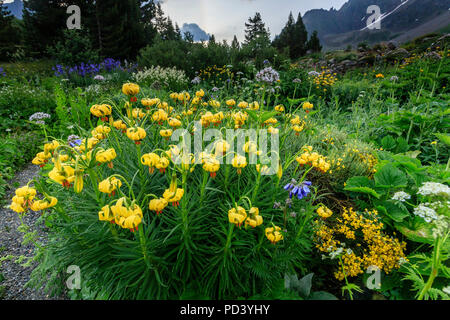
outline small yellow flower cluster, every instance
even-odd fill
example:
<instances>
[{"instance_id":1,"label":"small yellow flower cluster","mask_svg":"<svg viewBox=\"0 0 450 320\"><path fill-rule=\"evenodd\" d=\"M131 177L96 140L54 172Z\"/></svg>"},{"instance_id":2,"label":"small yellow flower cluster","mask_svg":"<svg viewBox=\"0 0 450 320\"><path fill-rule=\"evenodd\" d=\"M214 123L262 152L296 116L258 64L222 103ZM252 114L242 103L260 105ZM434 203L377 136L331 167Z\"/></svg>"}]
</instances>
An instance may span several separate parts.
<instances>
[{"instance_id":1,"label":"small yellow flower cluster","mask_svg":"<svg viewBox=\"0 0 450 320\"><path fill-rule=\"evenodd\" d=\"M102 208L98 213L100 221L108 221L112 223L115 223L124 229L128 229L133 232L137 230L139 225L142 221L143 215L141 208L133 202L129 204L126 198L122 197L123 198L118 199L115 205L107 205Z\"/></svg>"},{"instance_id":2,"label":"small yellow flower cluster","mask_svg":"<svg viewBox=\"0 0 450 320\"><path fill-rule=\"evenodd\" d=\"M116 190L121 187L122 183L121 180L115 177L110 177L100 182L98 187L100 192L108 194L110 197L111 195L114 196L115 194L115 190Z\"/></svg>"},{"instance_id":3,"label":"small yellow flower cluster","mask_svg":"<svg viewBox=\"0 0 450 320\"><path fill-rule=\"evenodd\" d=\"M204 69L200 70L199 74L198 76L203 80L209 79L213 78L219 81L225 80L231 77L232 74L230 70L227 66L217 67L219 66L213 65L215 66L210 66Z\"/></svg>"},{"instance_id":4,"label":"small yellow flower cluster","mask_svg":"<svg viewBox=\"0 0 450 320\"><path fill-rule=\"evenodd\" d=\"M41 211L53 207L57 204L57 199L54 197L49 197L43 200L35 199L37 193L35 189L28 186L26 186L16 189L14 197L12 198L12 202L10 206L10 209L18 213L23 213L30 209L33 211Z\"/></svg>"},{"instance_id":5,"label":"small yellow flower cluster","mask_svg":"<svg viewBox=\"0 0 450 320\"><path fill-rule=\"evenodd\" d=\"M284 238L282 233L280 232L281 230L281 228L277 226L273 226L275 227L270 227L265 229L265 234L268 240L274 244L278 242Z\"/></svg>"},{"instance_id":6,"label":"small yellow flower cluster","mask_svg":"<svg viewBox=\"0 0 450 320\"><path fill-rule=\"evenodd\" d=\"M317 87L315 88L320 89L320 87L324 87L323 90L324 92L328 91L326 87L333 86L337 81L337 75L336 73L332 73L331 70L323 70L322 72L317 75L313 75L312 78L313 84Z\"/></svg>"},{"instance_id":7,"label":"small yellow flower cluster","mask_svg":"<svg viewBox=\"0 0 450 320\"><path fill-rule=\"evenodd\" d=\"M372 154L370 148L362 148L354 146L350 146L344 143L345 151L334 159L330 161L332 167L331 173L334 171L338 172L339 171L347 168L349 170L351 165L357 163L363 165L364 169L369 175L369 177L376 173L376 169L375 168L378 163L378 159Z\"/></svg>"},{"instance_id":8,"label":"small yellow flower cluster","mask_svg":"<svg viewBox=\"0 0 450 320\"><path fill-rule=\"evenodd\" d=\"M114 148L110 148L106 150L102 149L100 149L96 154L96 161L100 164L104 163L108 163L108 167L110 168L114 168L113 167L112 159L113 161L115 159L117 155Z\"/></svg>"},{"instance_id":9,"label":"small yellow flower cluster","mask_svg":"<svg viewBox=\"0 0 450 320\"><path fill-rule=\"evenodd\" d=\"M43 167L48 161L48 159L52 157L52 156L51 152L47 152L43 151L45 152L39 152L32 161L33 164L38 165L41 167Z\"/></svg>"},{"instance_id":10,"label":"small yellow flower cluster","mask_svg":"<svg viewBox=\"0 0 450 320\"><path fill-rule=\"evenodd\" d=\"M164 209L168 204L168 201L164 198L160 198L158 199L152 199L149 203L149 208L151 211L155 211L157 214L157 215L161 214Z\"/></svg>"},{"instance_id":11,"label":"small yellow flower cluster","mask_svg":"<svg viewBox=\"0 0 450 320\"><path fill-rule=\"evenodd\" d=\"M383 225L378 216L378 212L375 210L370 211L366 209L364 213L360 213L353 210L353 208L343 208L343 212L334 219L324 219L315 221L317 228L315 235L316 248L321 252L328 253L336 250L341 246L347 248L342 256L343 270L339 269L334 276L339 280L343 280L345 276L351 277L363 273L369 266L376 266L387 273L400 266L400 261L406 259L403 251L406 245L395 238L386 235L382 233Z\"/></svg>"},{"instance_id":12,"label":"small yellow flower cluster","mask_svg":"<svg viewBox=\"0 0 450 320\"><path fill-rule=\"evenodd\" d=\"M255 207L250 208L248 215L246 210L242 206L237 206L237 208L233 208L228 211L228 216L229 222L238 226L239 228L245 220L245 225L253 228L257 227L263 223L263 218L259 213L259 209Z\"/></svg>"},{"instance_id":13,"label":"small yellow flower cluster","mask_svg":"<svg viewBox=\"0 0 450 320\"><path fill-rule=\"evenodd\" d=\"M95 116L99 118L101 118L101 120L105 122L108 121L108 116L111 115L112 111L112 107L110 105L106 104L103 104L99 105L94 105L90 108L90 112Z\"/></svg>"},{"instance_id":14,"label":"small yellow flower cluster","mask_svg":"<svg viewBox=\"0 0 450 320\"><path fill-rule=\"evenodd\" d=\"M244 125L248 118L248 114L246 112L242 112L240 111L238 112L233 112L231 115L231 116L234 121L235 125L235 129L241 128Z\"/></svg>"},{"instance_id":15,"label":"small yellow flower cluster","mask_svg":"<svg viewBox=\"0 0 450 320\"><path fill-rule=\"evenodd\" d=\"M323 218L329 218L333 213L328 207L324 206L320 206L316 211L319 216Z\"/></svg>"},{"instance_id":16,"label":"small yellow flower cluster","mask_svg":"<svg viewBox=\"0 0 450 320\"><path fill-rule=\"evenodd\" d=\"M326 173L330 168L330 164L325 157L321 155L316 152L312 152L312 147L310 146L306 146L302 148L304 152L298 157L297 156L296 160L301 166L308 165L318 169L320 171L324 173Z\"/></svg>"},{"instance_id":17,"label":"small yellow flower cluster","mask_svg":"<svg viewBox=\"0 0 450 320\"><path fill-rule=\"evenodd\" d=\"M91 134L93 138L95 138L99 140L102 140L106 138L110 132L111 130L111 128L107 126L103 125L100 125L98 126L92 130Z\"/></svg>"},{"instance_id":18,"label":"small yellow flower cluster","mask_svg":"<svg viewBox=\"0 0 450 320\"><path fill-rule=\"evenodd\" d=\"M299 135L300 132L304 130L306 124L304 120L300 119L300 116L296 115L290 119L290 122L292 130L294 131L296 135Z\"/></svg>"},{"instance_id":19,"label":"small yellow flower cluster","mask_svg":"<svg viewBox=\"0 0 450 320\"><path fill-rule=\"evenodd\" d=\"M134 141L135 141L136 146L137 145L141 144L141 140L143 140L146 136L146 132L143 128L139 127L130 127L132 128L128 128L126 133L128 137L129 138Z\"/></svg>"},{"instance_id":20,"label":"small yellow flower cluster","mask_svg":"<svg viewBox=\"0 0 450 320\"><path fill-rule=\"evenodd\" d=\"M126 95L131 96L135 96L139 93L140 89L138 85L133 83L125 83L122 87L122 92Z\"/></svg>"}]
</instances>

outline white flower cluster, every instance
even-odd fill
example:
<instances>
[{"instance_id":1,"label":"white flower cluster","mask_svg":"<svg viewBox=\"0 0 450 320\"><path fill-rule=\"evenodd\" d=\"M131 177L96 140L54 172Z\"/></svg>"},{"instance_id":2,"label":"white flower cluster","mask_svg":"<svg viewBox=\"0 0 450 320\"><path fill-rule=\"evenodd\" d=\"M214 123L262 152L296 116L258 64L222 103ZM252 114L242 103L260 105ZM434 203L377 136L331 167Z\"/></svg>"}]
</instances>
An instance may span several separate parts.
<instances>
[{"instance_id":1,"label":"white flower cluster","mask_svg":"<svg viewBox=\"0 0 450 320\"><path fill-rule=\"evenodd\" d=\"M418 194L426 196L432 195L433 196L443 196L450 197L450 188L446 185L440 183L432 182L425 182L419 189Z\"/></svg>"},{"instance_id":2,"label":"white flower cluster","mask_svg":"<svg viewBox=\"0 0 450 320\"><path fill-rule=\"evenodd\" d=\"M45 124L45 119L50 119L51 117L49 114L41 112L37 112L35 113L29 117L29 121L33 122L36 124Z\"/></svg>"},{"instance_id":3,"label":"white flower cluster","mask_svg":"<svg viewBox=\"0 0 450 320\"><path fill-rule=\"evenodd\" d=\"M392 76L390 79L391 82L395 82L399 80L398 76Z\"/></svg>"},{"instance_id":4,"label":"white flower cluster","mask_svg":"<svg viewBox=\"0 0 450 320\"><path fill-rule=\"evenodd\" d=\"M343 254L346 245L343 242L342 247L340 247L335 250L332 249L332 247L329 247L328 250L329 254L329 258L332 259L332 260L337 258ZM350 255L354 252L349 248L345 250L345 254ZM328 256L322 255L322 259L326 259L327 257Z\"/></svg>"},{"instance_id":5,"label":"white flower cluster","mask_svg":"<svg viewBox=\"0 0 450 320\"><path fill-rule=\"evenodd\" d=\"M165 86L182 85L186 85L189 81L184 71L178 70L175 68L163 68L159 66L153 66L133 74L133 78L136 82L140 83L144 83L150 85L157 82Z\"/></svg>"},{"instance_id":6,"label":"white flower cluster","mask_svg":"<svg viewBox=\"0 0 450 320\"><path fill-rule=\"evenodd\" d=\"M202 79L198 76L197 76L191 80L191 83L194 84L200 84L201 80Z\"/></svg>"},{"instance_id":7,"label":"white flower cluster","mask_svg":"<svg viewBox=\"0 0 450 320\"><path fill-rule=\"evenodd\" d=\"M265 82L269 84L272 84L276 82L280 79L279 74L278 72L271 67L266 67L258 72L255 77L256 80L261 82Z\"/></svg>"},{"instance_id":8,"label":"white flower cluster","mask_svg":"<svg viewBox=\"0 0 450 320\"><path fill-rule=\"evenodd\" d=\"M101 81L105 81L106 80L104 76L100 75L96 75L94 78L94 80Z\"/></svg>"},{"instance_id":9,"label":"white flower cluster","mask_svg":"<svg viewBox=\"0 0 450 320\"><path fill-rule=\"evenodd\" d=\"M411 195L403 191L398 191L400 192L397 192L393 195L392 200L396 200L402 202L407 201L405 200L411 199Z\"/></svg>"},{"instance_id":10,"label":"white flower cluster","mask_svg":"<svg viewBox=\"0 0 450 320\"><path fill-rule=\"evenodd\" d=\"M313 77L317 77L320 76L320 73L316 71L312 71L308 72L308 75Z\"/></svg>"},{"instance_id":11,"label":"white flower cluster","mask_svg":"<svg viewBox=\"0 0 450 320\"><path fill-rule=\"evenodd\" d=\"M418 216L423 218L426 222L432 222L432 221L437 219L438 217L435 210L429 207L428 207L424 204L419 204L419 206L414 209L414 214Z\"/></svg>"},{"instance_id":12,"label":"white flower cluster","mask_svg":"<svg viewBox=\"0 0 450 320\"><path fill-rule=\"evenodd\" d=\"M447 233L449 229L449 225L448 220L445 216L438 216L438 217L434 222L435 227L432 230L432 234L435 239L440 237L444 237L446 233Z\"/></svg>"}]
</instances>

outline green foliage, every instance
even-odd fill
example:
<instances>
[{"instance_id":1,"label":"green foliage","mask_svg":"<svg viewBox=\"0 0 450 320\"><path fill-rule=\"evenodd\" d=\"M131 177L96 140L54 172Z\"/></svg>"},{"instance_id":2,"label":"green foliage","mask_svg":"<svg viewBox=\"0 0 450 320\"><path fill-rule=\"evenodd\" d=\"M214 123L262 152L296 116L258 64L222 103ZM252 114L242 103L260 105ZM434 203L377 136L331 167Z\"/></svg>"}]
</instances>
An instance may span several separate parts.
<instances>
[{"instance_id":1,"label":"green foliage","mask_svg":"<svg viewBox=\"0 0 450 320\"><path fill-rule=\"evenodd\" d=\"M17 41L21 36L20 30L18 29L14 23L15 18L11 14L5 7L3 1L0 1L0 61L5 61L9 59L16 51L20 45L20 41Z\"/></svg>"},{"instance_id":2,"label":"green foliage","mask_svg":"<svg viewBox=\"0 0 450 320\"><path fill-rule=\"evenodd\" d=\"M49 53L59 64L73 66L82 63L90 62L95 63L99 61L98 51L93 49L88 33L84 30L65 30L63 33L63 39L55 44L53 47L48 48Z\"/></svg>"},{"instance_id":3,"label":"green foliage","mask_svg":"<svg viewBox=\"0 0 450 320\"><path fill-rule=\"evenodd\" d=\"M0 136L0 202L2 202L3 204L5 193L9 187L8 184L8 180L12 179L15 173L31 160L38 151L38 147L42 141L42 137L36 132L22 132L19 134L16 133L5 136Z\"/></svg>"}]
</instances>

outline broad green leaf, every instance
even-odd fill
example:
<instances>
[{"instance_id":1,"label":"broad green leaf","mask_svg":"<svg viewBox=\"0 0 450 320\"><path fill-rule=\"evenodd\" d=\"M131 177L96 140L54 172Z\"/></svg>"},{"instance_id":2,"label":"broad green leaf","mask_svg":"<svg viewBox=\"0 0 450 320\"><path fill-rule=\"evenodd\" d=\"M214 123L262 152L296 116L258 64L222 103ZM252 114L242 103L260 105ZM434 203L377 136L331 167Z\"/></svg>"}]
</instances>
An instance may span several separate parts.
<instances>
[{"instance_id":1,"label":"broad green leaf","mask_svg":"<svg viewBox=\"0 0 450 320\"><path fill-rule=\"evenodd\" d=\"M375 187L374 182L374 181L365 176L356 176L349 178L346 182L346 186L349 187L366 187L373 188Z\"/></svg>"},{"instance_id":2,"label":"broad green leaf","mask_svg":"<svg viewBox=\"0 0 450 320\"><path fill-rule=\"evenodd\" d=\"M306 98L301 98L295 99L287 98L288 102L289 102L290 106L294 105L306 100Z\"/></svg>"},{"instance_id":3,"label":"broad green leaf","mask_svg":"<svg viewBox=\"0 0 450 320\"><path fill-rule=\"evenodd\" d=\"M392 188L401 188L406 187L407 181L406 175L399 169L390 163L388 163L381 168L374 176L375 181L377 187Z\"/></svg>"},{"instance_id":4,"label":"broad green leaf","mask_svg":"<svg viewBox=\"0 0 450 320\"><path fill-rule=\"evenodd\" d=\"M273 117L279 113L276 111L270 111L268 112L264 112L262 116L261 117L261 122L263 122L267 120L272 117Z\"/></svg>"},{"instance_id":5,"label":"broad green leaf","mask_svg":"<svg viewBox=\"0 0 450 320\"><path fill-rule=\"evenodd\" d=\"M414 230L411 229L403 223L395 223L394 227L410 240L416 242L432 244L434 241L432 234L431 228L424 222L421 224Z\"/></svg>"},{"instance_id":6,"label":"broad green leaf","mask_svg":"<svg viewBox=\"0 0 450 320\"><path fill-rule=\"evenodd\" d=\"M304 297L305 298L309 297L312 285L312 278L314 274L315 273L310 273L299 280L298 287L300 296Z\"/></svg>"},{"instance_id":7,"label":"broad green leaf","mask_svg":"<svg viewBox=\"0 0 450 320\"><path fill-rule=\"evenodd\" d=\"M378 199L382 196L373 189L368 187L345 187L344 190L361 193L368 194Z\"/></svg>"},{"instance_id":8,"label":"broad green leaf","mask_svg":"<svg viewBox=\"0 0 450 320\"><path fill-rule=\"evenodd\" d=\"M396 146L396 142L394 138L392 136L388 135L389 136L385 136L381 141L381 144L384 149L389 150L393 150Z\"/></svg>"},{"instance_id":9,"label":"broad green leaf","mask_svg":"<svg viewBox=\"0 0 450 320\"><path fill-rule=\"evenodd\" d=\"M310 296L308 300L338 300L338 298L332 294L324 291L316 291L318 292L313 292Z\"/></svg>"},{"instance_id":10,"label":"broad green leaf","mask_svg":"<svg viewBox=\"0 0 450 320\"><path fill-rule=\"evenodd\" d=\"M252 118L256 121L258 121L258 117L255 111L253 110L245 110L245 112L249 114L251 118Z\"/></svg>"},{"instance_id":11,"label":"broad green leaf","mask_svg":"<svg viewBox=\"0 0 450 320\"><path fill-rule=\"evenodd\" d=\"M392 201L388 200L389 201L384 201L379 205L376 207L378 211L380 211L396 222L401 222L407 217L410 215L406 208L403 207L403 208L398 205Z\"/></svg>"}]
</instances>

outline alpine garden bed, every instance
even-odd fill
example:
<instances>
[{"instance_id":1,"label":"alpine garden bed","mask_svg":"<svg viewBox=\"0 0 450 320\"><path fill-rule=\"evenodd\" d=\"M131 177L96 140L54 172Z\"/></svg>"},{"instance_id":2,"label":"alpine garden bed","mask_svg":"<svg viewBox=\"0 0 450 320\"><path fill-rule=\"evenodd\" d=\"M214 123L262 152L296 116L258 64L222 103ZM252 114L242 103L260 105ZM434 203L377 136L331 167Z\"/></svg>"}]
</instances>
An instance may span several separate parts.
<instances>
[{"instance_id":1,"label":"alpine garden bed","mask_svg":"<svg viewBox=\"0 0 450 320\"><path fill-rule=\"evenodd\" d=\"M364 82L368 87L343 111L338 103L348 89L337 76L293 70L301 75L292 81L294 94L284 98L278 72L268 67L256 74L255 81L242 82L242 90L230 83L208 90L198 78L187 91L173 93L125 82L120 93L105 94L85 110L82 105L70 116L83 121L68 123L77 133L60 140L46 133L46 141L32 162L41 168L38 176L16 190L10 206L22 218L40 213L48 231L48 240L43 246L24 228L25 238L36 242L36 263L29 285L37 287L44 286L50 296L58 296L69 288L68 297L80 299L368 299L374 293L386 299L448 299L449 271L447 264L449 241L448 135L444 116L448 110L444 93L435 95L433 90L415 91L407 103L399 107L393 92L380 90L391 82L380 72ZM63 111L65 91L58 89L57 106ZM297 90L308 93L302 98L295 97ZM433 137L425 136L425 127L433 131ZM73 273L72 282L67 283L67 272Z\"/></svg>"}]
</instances>

